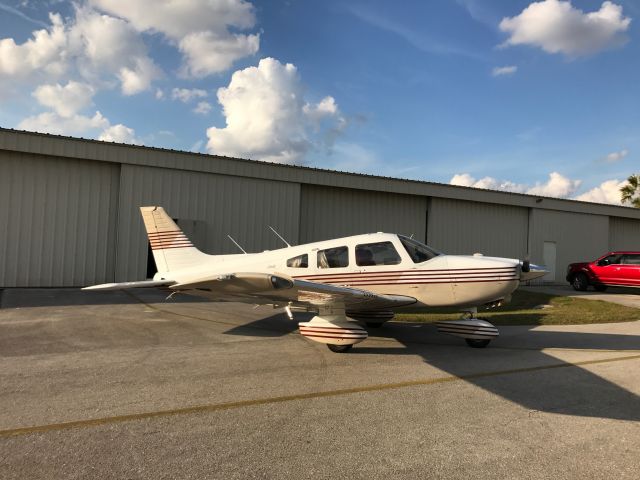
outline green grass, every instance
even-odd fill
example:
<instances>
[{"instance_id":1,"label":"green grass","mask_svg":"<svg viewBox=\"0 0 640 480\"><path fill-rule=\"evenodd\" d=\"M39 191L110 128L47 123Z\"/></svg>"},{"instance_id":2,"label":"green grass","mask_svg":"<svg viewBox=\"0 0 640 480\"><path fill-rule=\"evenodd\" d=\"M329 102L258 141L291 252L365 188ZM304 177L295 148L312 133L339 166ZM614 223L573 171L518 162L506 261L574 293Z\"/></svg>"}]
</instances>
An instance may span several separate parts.
<instances>
[{"instance_id":1,"label":"green grass","mask_svg":"<svg viewBox=\"0 0 640 480\"><path fill-rule=\"evenodd\" d=\"M489 310L478 309L478 316L496 325L563 325L622 322L640 320L640 309L633 308L597 300L589 300L518 290L513 294L511 302L497 308ZM459 309L408 309L396 315L396 321L429 323L439 321L459 319L460 315ZM539 309L533 308L540 305L550 305L550 308Z\"/></svg>"}]
</instances>

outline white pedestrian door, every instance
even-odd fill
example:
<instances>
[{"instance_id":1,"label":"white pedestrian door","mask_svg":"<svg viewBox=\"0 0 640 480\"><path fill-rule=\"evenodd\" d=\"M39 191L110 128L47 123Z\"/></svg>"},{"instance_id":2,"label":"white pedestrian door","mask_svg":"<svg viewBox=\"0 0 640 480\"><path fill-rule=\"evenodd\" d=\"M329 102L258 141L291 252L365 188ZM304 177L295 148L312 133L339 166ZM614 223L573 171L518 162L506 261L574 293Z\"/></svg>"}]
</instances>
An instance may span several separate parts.
<instances>
[{"instance_id":1,"label":"white pedestrian door","mask_svg":"<svg viewBox=\"0 0 640 480\"><path fill-rule=\"evenodd\" d=\"M556 281L556 242L545 241L543 247L543 258L544 264L549 273L542 278L543 282L551 282L551 283Z\"/></svg>"}]
</instances>

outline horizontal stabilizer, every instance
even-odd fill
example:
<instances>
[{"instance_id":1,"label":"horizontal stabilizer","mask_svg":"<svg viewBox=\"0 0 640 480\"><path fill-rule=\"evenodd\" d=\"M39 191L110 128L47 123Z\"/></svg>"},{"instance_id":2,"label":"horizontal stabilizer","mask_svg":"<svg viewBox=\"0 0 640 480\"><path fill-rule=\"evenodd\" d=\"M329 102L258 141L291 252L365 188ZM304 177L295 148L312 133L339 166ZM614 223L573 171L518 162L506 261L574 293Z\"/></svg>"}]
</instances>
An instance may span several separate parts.
<instances>
[{"instance_id":1,"label":"horizontal stabilizer","mask_svg":"<svg viewBox=\"0 0 640 480\"><path fill-rule=\"evenodd\" d=\"M169 286L175 284L175 281L171 280L167 280L157 281L149 280L147 281L139 281L116 283L110 283L91 286L82 288L82 290L107 291L114 290L119 290L137 288L148 288L165 286Z\"/></svg>"}]
</instances>

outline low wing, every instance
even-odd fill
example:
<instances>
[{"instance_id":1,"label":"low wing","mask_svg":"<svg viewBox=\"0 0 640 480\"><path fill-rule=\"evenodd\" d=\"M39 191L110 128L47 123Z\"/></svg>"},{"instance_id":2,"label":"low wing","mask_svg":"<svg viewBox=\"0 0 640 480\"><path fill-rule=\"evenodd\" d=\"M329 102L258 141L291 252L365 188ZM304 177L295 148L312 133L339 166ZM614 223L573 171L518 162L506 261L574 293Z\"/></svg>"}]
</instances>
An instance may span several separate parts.
<instances>
[{"instance_id":1,"label":"low wing","mask_svg":"<svg viewBox=\"0 0 640 480\"><path fill-rule=\"evenodd\" d=\"M412 304L416 302L415 298L406 296L378 294L365 290L294 279L283 274L251 273L235 273L196 280L172 285L170 289L203 296L216 300L237 301L259 304L270 304L303 306L315 309L326 308L347 309L351 311L388 309Z\"/></svg>"}]
</instances>

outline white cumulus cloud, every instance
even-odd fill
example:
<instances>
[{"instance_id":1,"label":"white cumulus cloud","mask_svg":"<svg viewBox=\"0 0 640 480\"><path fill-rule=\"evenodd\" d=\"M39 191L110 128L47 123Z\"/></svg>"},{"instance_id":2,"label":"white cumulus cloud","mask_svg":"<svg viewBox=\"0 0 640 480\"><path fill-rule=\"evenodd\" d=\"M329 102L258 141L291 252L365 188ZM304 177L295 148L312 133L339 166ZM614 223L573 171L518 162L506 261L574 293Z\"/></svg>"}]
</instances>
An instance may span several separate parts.
<instances>
[{"instance_id":1,"label":"white cumulus cloud","mask_svg":"<svg viewBox=\"0 0 640 480\"><path fill-rule=\"evenodd\" d=\"M62 54L67 48L67 34L61 16L56 14L50 14L51 27L44 29L32 32L32 38L21 44L16 44L13 38L6 38L0 39L0 76L17 77L27 76L36 71L42 70L44 74L59 75L67 69L66 57Z\"/></svg>"},{"instance_id":2,"label":"white cumulus cloud","mask_svg":"<svg viewBox=\"0 0 640 480\"><path fill-rule=\"evenodd\" d=\"M303 106L303 112L310 118L314 120L319 121L324 118L333 116L338 113L338 108L334 98L331 96L327 96L321 100L321 101L314 105L308 103Z\"/></svg>"},{"instance_id":3,"label":"white cumulus cloud","mask_svg":"<svg viewBox=\"0 0 640 480\"><path fill-rule=\"evenodd\" d=\"M624 149L616 152L612 152L606 155L605 160L608 163L614 163L619 161L626 157L629 153L627 149Z\"/></svg>"},{"instance_id":4,"label":"white cumulus cloud","mask_svg":"<svg viewBox=\"0 0 640 480\"><path fill-rule=\"evenodd\" d=\"M80 136L84 136L88 133L93 135L97 131L103 130L109 127L109 121L98 111L91 117L79 114L74 114L68 117L64 117L55 112L45 112L22 120L18 125L18 129L61 135Z\"/></svg>"},{"instance_id":5,"label":"white cumulus cloud","mask_svg":"<svg viewBox=\"0 0 640 480\"><path fill-rule=\"evenodd\" d=\"M565 198L571 196L578 189L582 182L581 180L572 180L564 176L557 172L553 172L549 174L549 181L542 183L538 182L532 187L528 189L526 193L534 195Z\"/></svg>"},{"instance_id":6,"label":"white cumulus cloud","mask_svg":"<svg viewBox=\"0 0 640 480\"><path fill-rule=\"evenodd\" d=\"M620 181L616 179L612 179L604 182L598 186L582 194L575 197L576 200L586 201L600 203L617 204L617 205L621 204L621 196L620 189L627 183L624 181Z\"/></svg>"},{"instance_id":7,"label":"white cumulus cloud","mask_svg":"<svg viewBox=\"0 0 640 480\"><path fill-rule=\"evenodd\" d=\"M321 112L325 121L325 128L331 130L337 128L343 121L333 98L327 97L315 106L311 106L303 99L303 86L295 66L291 64L283 64L272 58L263 58L256 67L249 67L234 73L228 86L218 89L217 97L226 119L226 127L222 128L212 127L207 130L209 152L222 155L256 158L261 160L285 163L292 163L301 161L305 154L316 143L310 138L312 131L318 130L317 115ZM333 118L335 125L326 125Z\"/></svg>"},{"instance_id":8,"label":"white cumulus cloud","mask_svg":"<svg viewBox=\"0 0 640 480\"><path fill-rule=\"evenodd\" d=\"M549 53L561 53L571 57L593 54L606 49L623 45L627 40L626 32L632 19L623 16L622 7L610 1L603 2L599 10L587 13L574 7L570 1L554 0L545 0L532 3L517 16L503 18L499 25L501 30L510 35L503 45L529 45L538 47Z\"/></svg>"},{"instance_id":9,"label":"white cumulus cloud","mask_svg":"<svg viewBox=\"0 0 640 480\"><path fill-rule=\"evenodd\" d=\"M147 49L138 32L124 20L107 15L101 14L89 8L77 8L74 24L70 26L69 31L70 54L76 55L78 62L78 68L85 78L96 80L106 73L114 75L119 79L122 93L126 95L131 95L146 90L154 79L160 76L160 70L147 54Z\"/></svg>"},{"instance_id":10,"label":"white cumulus cloud","mask_svg":"<svg viewBox=\"0 0 640 480\"><path fill-rule=\"evenodd\" d=\"M206 32L195 32L184 37L179 43L179 47L185 56L185 63L181 70L182 75L189 77L203 77L229 69L236 60L257 53L259 46L259 35L232 34L221 36L216 33L208 31Z\"/></svg>"},{"instance_id":11,"label":"white cumulus cloud","mask_svg":"<svg viewBox=\"0 0 640 480\"><path fill-rule=\"evenodd\" d=\"M202 89L173 88L171 95L172 100L179 100L185 103L187 103L195 99L207 97L207 92Z\"/></svg>"},{"instance_id":12,"label":"white cumulus cloud","mask_svg":"<svg viewBox=\"0 0 640 480\"><path fill-rule=\"evenodd\" d=\"M459 174L454 175L449 183L455 185L505 191L552 197L567 198L574 194L581 184L581 180L572 180L564 176L557 172L551 172L546 182L537 182L533 185L520 184L507 180L499 180L488 176L480 179L476 179L467 173Z\"/></svg>"},{"instance_id":13,"label":"white cumulus cloud","mask_svg":"<svg viewBox=\"0 0 640 480\"><path fill-rule=\"evenodd\" d=\"M68 115L60 115L57 111L45 112L29 117L21 121L17 127L18 129L60 135L76 136L94 138L101 140L121 143L138 144L144 143L136 138L134 130L121 124L112 125L111 122L98 111L91 116L75 113Z\"/></svg>"},{"instance_id":14,"label":"white cumulus cloud","mask_svg":"<svg viewBox=\"0 0 640 480\"><path fill-rule=\"evenodd\" d=\"M518 67L516 66L504 66L502 67L496 67L492 69L492 76L496 77L499 76L507 76L512 75L517 72Z\"/></svg>"},{"instance_id":15,"label":"white cumulus cloud","mask_svg":"<svg viewBox=\"0 0 640 480\"><path fill-rule=\"evenodd\" d=\"M122 124L117 124L105 128L98 138L99 140L119 143L136 144L143 144L135 136L135 131L131 128L127 127Z\"/></svg>"},{"instance_id":16,"label":"white cumulus cloud","mask_svg":"<svg viewBox=\"0 0 640 480\"><path fill-rule=\"evenodd\" d=\"M193 110L193 112L198 114L205 115L206 115L211 111L212 107L210 103L206 101L199 101L197 105Z\"/></svg>"},{"instance_id":17,"label":"white cumulus cloud","mask_svg":"<svg viewBox=\"0 0 640 480\"><path fill-rule=\"evenodd\" d=\"M21 44L16 44L13 38L0 39L0 77L14 81L20 79L31 83L56 80L81 78L95 87L108 87L114 78L118 80L123 94L130 95L146 90L154 79L160 76L160 70L147 54L147 49L138 32L124 20L101 14L85 6L75 6L75 17L64 21L59 14L50 14L51 27L35 31L32 38Z\"/></svg>"},{"instance_id":18,"label":"white cumulus cloud","mask_svg":"<svg viewBox=\"0 0 640 480\"><path fill-rule=\"evenodd\" d=\"M94 93L94 89L89 85L74 81L70 81L64 86L59 84L49 85L42 85L36 88L33 95L41 105L51 108L61 117L68 118L72 116L81 110L91 105Z\"/></svg>"},{"instance_id":19,"label":"white cumulus cloud","mask_svg":"<svg viewBox=\"0 0 640 480\"><path fill-rule=\"evenodd\" d=\"M184 57L181 71L185 76L202 77L227 70L237 60L254 54L259 50L260 34L241 34L237 30L246 30L255 26L255 17L253 5L243 0L195 0L187 1L165 0L90 0L92 5L106 12L124 19L140 32L157 32L164 35L179 48Z\"/></svg>"},{"instance_id":20,"label":"white cumulus cloud","mask_svg":"<svg viewBox=\"0 0 640 480\"><path fill-rule=\"evenodd\" d=\"M527 189L527 186L523 184L519 184L506 180L499 180L488 176L480 179L476 179L467 173L454 175L450 181L450 184L454 185L505 191L520 193L525 193Z\"/></svg>"}]
</instances>

